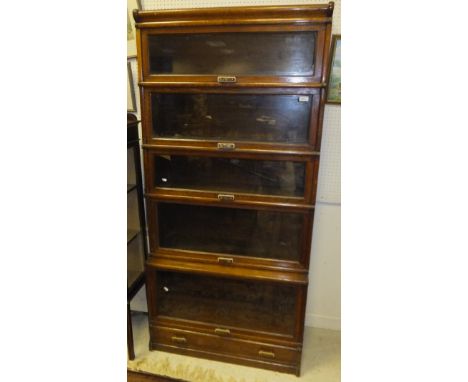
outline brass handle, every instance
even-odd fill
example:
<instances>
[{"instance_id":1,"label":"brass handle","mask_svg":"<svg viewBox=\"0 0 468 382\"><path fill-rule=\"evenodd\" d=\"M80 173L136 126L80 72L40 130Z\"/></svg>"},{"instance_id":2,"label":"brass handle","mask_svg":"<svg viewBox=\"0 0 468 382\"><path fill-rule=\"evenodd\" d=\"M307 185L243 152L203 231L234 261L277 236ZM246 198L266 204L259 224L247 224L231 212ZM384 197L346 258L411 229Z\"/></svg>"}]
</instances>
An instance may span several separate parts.
<instances>
[{"instance_id":1,"label":"brass handle","mask_svg":"<svg viewBox=\"0 0 468 382\"><path fill-rule=\"evenodd\" d=\"M217 78L217 82L220 83L235 83L237 82L237 78L234 76L218 76Z\"/></svg>"},{"instance_id":2,"label":"brass handle","mask_svg":"<svg viewBox=\"0 0 468 382\"><path fill-rule=\"evenodd\" d=\"M214 332L217 334L222 335L230 335L230 330L228 329L219 328L215 328Z\"/></svg>"},{"instance_id":3,"label":"brass handle","mask_svg":"<svg viewBox=\"0 0 468 382\"><path fill-rule=\"evenodd\" d=\"M218 194L218 200L223 201L233 201L235 200L235 196L230 194Z\"/></svg>"},{"instance_id":4,"label":"brass handle","mask_svg":"<svg viewBox=\"0 0 468 382\"><path fill-rule=\"evenodd\" d=\"M187 339L184 337L180 337L174 336L171 338L173 342L183 344L187 343Z\"/></svg>"},{"instance_id":5,"label":"brass handle","mask_svg":"<svg viewBox=\"0 0 468 382\"><path fill-rule=\"evenodd\" d=\"M275 353L273 352L260 350L258 353L260 356L268 358L275 358Z\"/></svg>"},{"instance_id":6,"label":"brass handle","mask_svg":"<svg viewBox=\"0 0 468 382\"><path fill-rule=\"evenodd\" d=\"M236 146L235 143L228 143L221 142L217 143L217 148L220 150L235 150Z\"/></svg>"},{"instance_id":7,"label":"brass handle","mask_svg":"<svg viewBox=\"0 0 468 382\"><path fill-rule=\"evenodd\" d=\"M217 263L226 264L232 264L233 262L233 258L219 257L218 257L217 261L219 262Z\"/></svg>"}]
</instances>

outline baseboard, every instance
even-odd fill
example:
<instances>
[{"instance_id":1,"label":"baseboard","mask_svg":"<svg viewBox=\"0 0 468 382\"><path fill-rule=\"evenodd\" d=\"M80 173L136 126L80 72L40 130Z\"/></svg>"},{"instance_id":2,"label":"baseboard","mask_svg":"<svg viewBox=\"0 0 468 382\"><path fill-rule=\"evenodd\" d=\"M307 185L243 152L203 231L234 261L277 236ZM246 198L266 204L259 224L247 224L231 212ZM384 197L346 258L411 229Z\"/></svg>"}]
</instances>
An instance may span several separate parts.
<instances>
[{"instance_id":1,"label":"baseboard","mask_svg":"<svg viewBox=\"0 0 468 382\"><path fill-rule=\"evenodd\" d=\"M306 314L305 321L305 325L310 327L314 327L335 330L341 330L341 317L335 317L327 316L312 314Z\"/></svg>"}]
</instances>

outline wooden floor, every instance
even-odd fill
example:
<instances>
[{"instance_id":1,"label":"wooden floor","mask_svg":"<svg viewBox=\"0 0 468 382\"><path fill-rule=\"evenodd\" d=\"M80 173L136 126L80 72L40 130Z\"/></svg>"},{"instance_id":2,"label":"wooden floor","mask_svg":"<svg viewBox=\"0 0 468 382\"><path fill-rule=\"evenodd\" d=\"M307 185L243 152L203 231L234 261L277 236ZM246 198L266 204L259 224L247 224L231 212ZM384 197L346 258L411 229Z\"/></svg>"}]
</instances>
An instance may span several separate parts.
<instances>
[{"instance_id":1,"label":"wooden floor","mask_svg":"<svg viewBox=\"0 0 468 382\"><path fill-rule=\"evenodd\" d=\"M150 374L139 372L138 372L127 370L127 382L183 382L182 380L174 379L167 377Z\"/></svg>"}]
</instances>

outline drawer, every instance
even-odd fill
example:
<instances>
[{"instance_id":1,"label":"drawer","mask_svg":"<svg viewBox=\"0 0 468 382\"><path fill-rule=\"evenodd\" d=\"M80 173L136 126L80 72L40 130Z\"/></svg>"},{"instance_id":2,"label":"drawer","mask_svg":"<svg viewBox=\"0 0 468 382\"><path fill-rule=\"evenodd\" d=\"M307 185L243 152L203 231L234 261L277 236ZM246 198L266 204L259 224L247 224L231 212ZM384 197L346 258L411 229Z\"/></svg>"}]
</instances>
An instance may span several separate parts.
<instances>
[{"instance_id":1,"label":"drawer","mask_svg":"<svg viewBox=\"0 0 468 382\"><path fill-rule=\"evenodd\" d=\"M147 191L152 194L171 195L198 196L227 201L236 200L260 200L267 202L276 203L279 198L285 202L314 204L316 186L311 180L317 178L318 167L318 157L308 157L264 155L255 157L237 155L227 156L206 153L188 154L177 154L145 149Z\"/></svg>"},{"instance_id":2,"label":"drawer","mask_svg":"<svg viewBox=\"0 0 468 382\"><path fill-rule=\"evenodd\" d=\"M228 338L220 336L209 335L196 332L162 327L151 327L151 344L158 345L197 350L201 350L207 352L216 353L264 361L289 364L299 364L301 359L301 353L300 348L283 347L271 344L251 341L246 341Z\"/></svg>"},{"instance_id":3,"label":"drawer","mask_svg":"<svg viewBox=\"0 0 468 382\"><path fill-rule=\"evenodd\" d=\"M192 273L150 268L147 268L148 285L151 285L148 295L148 305L151 318L150 322L154 324L164 322L178 322L182 325L199 328L199 332L209 333L232 338L271 338L277 342L286 341L296 341L300 336L301 320L300 307L307 285L300 285L244 279L235 279L213 275L204 275Z\"/></svg>"},{"instance_id":4,"label":"drawer","mask_svg":"<svg viewBox=\"0 0 468 382\"><path fill-rule=\"evenodd\" d=\"M214 262L225 265L266 265L285 268L304 269L308 268L308 257L310 250L310 237L312 233L313 210L309 209L294 210L273 208L267 209L241 205L216 201L213 205L189 204L159 200L147 199L148 215L148 224L150 228L150 250L154 255L161 251L183 255L195 259Z\"/></svg>"},{"instance_id":5,"label":"drawer","mask_svg":"<svg viewBox=\"0 0 468 382\"><path fill-rule=\"evenodd\" d=\"M157 87L144 87L143 92L144 100L149 119L143 124L145 144L168 146L204 147L217 151L226 151L253 150L257 147L283 149L282 144L292 150L296 147L309 148L313 147L317 140L320 90L311 88L274 90L276 89L246 89L227 92L215 89L161 89Z\"/></svg>"}]
</instances>

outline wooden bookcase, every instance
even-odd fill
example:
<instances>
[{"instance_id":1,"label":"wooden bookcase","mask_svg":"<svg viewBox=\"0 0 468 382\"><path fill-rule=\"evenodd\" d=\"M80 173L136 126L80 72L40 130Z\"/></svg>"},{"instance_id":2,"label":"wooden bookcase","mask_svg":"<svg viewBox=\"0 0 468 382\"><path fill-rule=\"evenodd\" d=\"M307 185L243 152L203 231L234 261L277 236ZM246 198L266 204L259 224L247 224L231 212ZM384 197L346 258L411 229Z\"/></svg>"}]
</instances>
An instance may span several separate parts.
<instances>
[{"instance_id":1,"label":"wooden bookcase","mask_svg":"<svg viewBox=\"0 0 468 382\"><path fill-rule=\"evenodd\" d=\"M152 11L135 11L141 99L147 217L150 249L146 269L146 281L150 330L150 348L280 371L299 375L301 361L312 230L316 193L333 5L242 7Z\"/></svg>"}]
</instances>

